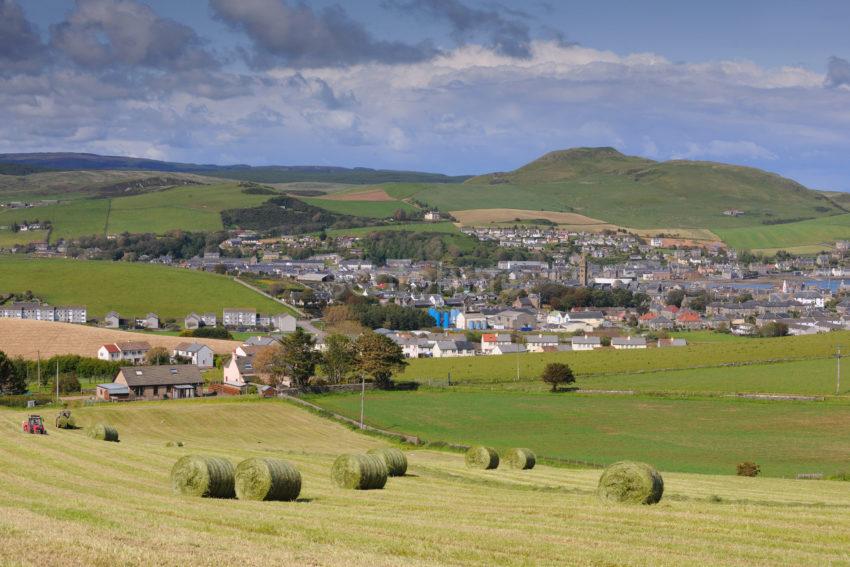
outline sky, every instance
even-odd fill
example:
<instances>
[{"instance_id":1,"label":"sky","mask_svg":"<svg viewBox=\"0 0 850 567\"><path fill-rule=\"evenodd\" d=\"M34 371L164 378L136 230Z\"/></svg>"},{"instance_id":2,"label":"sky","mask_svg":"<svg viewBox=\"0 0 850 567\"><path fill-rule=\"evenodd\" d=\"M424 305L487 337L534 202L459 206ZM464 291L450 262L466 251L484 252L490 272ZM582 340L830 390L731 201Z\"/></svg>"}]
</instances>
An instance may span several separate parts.
<instances>
[{"instance_id":1,"label":"sky","mask_svg":"<svg viewBox=\"0 0 850 567\"><path fill-rule=\"evenodd\" d=\"M78 151L199 163L357 166L467 174L511 170L547 152L577 146L612 146L625 153L659 160L680 159L710 160L760 167L795 179L813 188L850 191L850 4L834 0L595 1L429 0L180 0L0 0L0 152Z\"/></svg>"}]
</instances>

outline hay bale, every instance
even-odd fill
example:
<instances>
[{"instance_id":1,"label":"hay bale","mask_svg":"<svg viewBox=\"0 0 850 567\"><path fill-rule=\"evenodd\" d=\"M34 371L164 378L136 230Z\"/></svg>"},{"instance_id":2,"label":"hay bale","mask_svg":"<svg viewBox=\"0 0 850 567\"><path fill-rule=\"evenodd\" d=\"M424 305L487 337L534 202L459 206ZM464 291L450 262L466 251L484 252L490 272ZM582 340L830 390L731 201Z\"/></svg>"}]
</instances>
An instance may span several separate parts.
<instances>
[{"instance_id":1,"label":"hay bale","mask_svg":"<svg viewBox=\"0 0 850 567\"><path fill-rule=\"evenodd\" d=\"M651 466L642 462L621 461L613 464L606 468L600 478L597 491L598 497L604 501L640 504L655 504L661 500L664 488L662 476Z\"/></svg>"},{"instance_id":2,"label":"hay bale","mask_svg":"<svg viewBox=\"0 0 850 567\"><path fill-rule=\"evenodd\" d=\"M171 473L172 486L174 491L183 495L220 498L231 498L235 496L235 469L230 461L225 458L194 455L186 455L178 460L172 468Z\"/></svg>"},{"instance_id":3,"label":"hay bale","mask_svg":"<svg viewBox=\"0 0 850 567\"><path fill-rule=\"evenodd\" d=\"M183 447L184 443L181 441L169 441L166 443L166 447Z\"/></svg>"},{"instance_id":4,"label":"hay bale","mask_svg":"<svg viewBox=\"0 0 850 567\"><path fill-rule=\"evenodd\" d=\"M473 446L465 453L465 460L467 467L487 470L499 467L499 456L495 449L484 446Z\"/></svg>"},{"instance_id":5,"label":"hay bale","mask_svg":"<svg viewBox=\"0 0 850 567\"><path fill-rule=\"evenodd\" d=\"M387 447L369 450L368 453L382 458L388 470L389 476L404 476L407 470L408 464L406 456L402 451L396 448Z\"/></svg>"},{"instance_id":6,"label":"hay bale","mask_svg":"<svg viewBox=\"0 0 850 567\"><path fill-rule=\"evenodd\" d=\"M100 440L114 442L119 442L119 435L117 429L109 425L101 423L99 423L89 427L86 432L89 437Z\"/></svg>"},{"instance_id":7,"label":"hay bale","mask_svg":"<svg viewBox=\"0 0 850 567\"><path fill-rule=\"evenodd\" d=\"M244 500L265 500L288 501L295 500L301 492L301 474L292 464L282 460L267 458L251 458L241 462L236 468L235 475L235 491L237 498Z\"/></svg>"},{"instance_id":8,"label":"hay bale","mask_svg":"<svg viewBox=\"0 0 850 567\"><path fill-rule=\"evenodd\" d=\"M533 469L536 464L536 455L530 449L524 448L512 448L501 458L512 468L526 470Z\"/></svg>"},{"instance_id":9,"label":"hay bale","mask_svg":"<svg viewBox=\"0 0 850 567\"><path fill-rule=\"evenodd\" d=\"M59 429L76 429L76 422L74 416L69 416L61 415L56 419L56 424Z\"/></svg>"},{"instance_id":10,"label":"hay bale","mask_svg":"<svg viewBox=\"0 0 850 567\"><path fill-rule=\"evenodd\" d=\"M371 489L380 489L385 486L389 472L383 458L377 455L363 454L346 454L338 457L333 464L331 473L333 481L341 488L364 490Z\"/></svg>"}]
</instances>

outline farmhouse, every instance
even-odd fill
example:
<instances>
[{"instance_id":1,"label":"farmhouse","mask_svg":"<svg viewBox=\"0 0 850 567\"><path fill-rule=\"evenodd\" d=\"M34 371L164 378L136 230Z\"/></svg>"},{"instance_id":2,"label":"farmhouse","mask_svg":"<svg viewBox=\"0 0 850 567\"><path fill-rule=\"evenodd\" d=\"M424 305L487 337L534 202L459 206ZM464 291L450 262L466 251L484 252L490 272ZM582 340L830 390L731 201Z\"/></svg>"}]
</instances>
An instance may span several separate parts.
<instances>
[{"instance_id":1,"label":"farmhouse","mask_svg":"<svg viewBox=\"0 0 850 567\"><path fill-rule=\"evenodd\" d=\"M191 398L199 396L204 381L197 366L189 365L180 365L174 366L162 365L153 366L122 367L114 380L114 384L127 386L132 393L132 398L146 400Z\"/></svg>"},{"instance_id":2,"label":"farmhouse","mask_svg":"<svg viewBox=\"0 0 850 567\"><path fill-rule=\"evenodd\" d=\"M181 342L175 346L172 352L172 356L190 360L192 364L202 368L211 368L214 364L214 353L212 349L205 345L197 343Z\"/></svg>"},{"instance_id":3,"label":"farmhouse","mask_svg":"<svg viewBox=\"0 0 850 567\"><path fill-rule=\"evenodd\" d=\"M103 344L97 351L97 358L102 360L111 361L124 361L136 364L143 362L145 356L151 348L150 343L143 341L125 341L127 342Z\"/></svg>"}]
</instances>

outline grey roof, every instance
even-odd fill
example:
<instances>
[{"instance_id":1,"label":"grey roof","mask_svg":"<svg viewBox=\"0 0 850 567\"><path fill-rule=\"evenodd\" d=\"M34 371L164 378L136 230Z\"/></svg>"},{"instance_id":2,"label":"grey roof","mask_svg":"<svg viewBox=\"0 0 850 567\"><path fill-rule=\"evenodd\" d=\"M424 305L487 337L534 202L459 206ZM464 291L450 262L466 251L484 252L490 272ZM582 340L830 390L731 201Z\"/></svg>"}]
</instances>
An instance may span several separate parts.
<instances>
[{"instance_id":1,"label":"grey roof","mask_svg":"<svg viewBox=\"0 0 850 567\"><path fill-rule=\"evenodd\" d=\"M499 345L497 347L502 354L515 353L523 353L527 351L526 346L519 344L515 344L511 344Z\"/></svg>"},{"instance_id":2,"label":"grey roof","mask_svg":"<svg viewBox=\"0 0 850 567\"><path fill-rule=\"evenodd\" d=\"M196 353L200 351L204 348L210 349L206 345L197 343L182 342L175 345L174 350L184 352Z\"/></svg>"},{"instance_id":3,"label":"grey roof","mask_svg":"<svg viewBox=\"0 0 850 567\"><path fill-rule=\"evenodd\" d=\"M626 346L630 345L641 346L646 346L647 342L644 337L614 337L610 340L612 345L622 345Z\"/></svg>"},{"instance_id":4,"label":"grey roof","mask_svg":"<svg viewBox=\"0 0 850 567\"><path fill-rule=\"evenodd\" d=\"M129 388L122 384L108 383L103 384L98 384L98 387L102 388L108 391L110 395L120 395L129 394Z\"/></svg>"},{"instance_id":5,"label":"grey roof","mask_svg":"<svg viewBox=\"0 0 850 567\"><path fill-rule=\"evenodd\" d=\"M567 314L571 320L596 319L600 319L604 318L604 313L600 311L584 311L582 312L571 312Z\"/></svg>"},{"instance_id":6,"label":"grey roof","mask_svg":"<svg viewBox=\"0 0 850 567\"><path fill-rule=\"evenodd\" d=\"M594 336L590 336L586 337L583 336L579 337L571 337L571 344L576 344L597 345L602 343L600 337Z\"/></svg>"},{"instance_id":7,"label":"grey roof","mask_svg":"<svg viewBox=\"0 0 850 567\"><path fill-rule=\"evenodd\" d=\"M145 366L121 367L120 373L124 378L129 386L156 386L186 384L204 384L199 368L193 365L161 365L159 366Z\"/></svg>"}]
</instances>

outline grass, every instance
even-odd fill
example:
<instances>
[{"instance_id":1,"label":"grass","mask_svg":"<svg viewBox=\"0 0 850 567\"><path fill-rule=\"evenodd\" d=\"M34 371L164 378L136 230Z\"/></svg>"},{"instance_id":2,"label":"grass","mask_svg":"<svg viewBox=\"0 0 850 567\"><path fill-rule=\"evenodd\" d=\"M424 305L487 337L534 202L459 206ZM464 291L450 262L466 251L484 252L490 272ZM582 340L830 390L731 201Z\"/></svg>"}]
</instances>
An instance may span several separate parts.
<instances>
[{"instance_id":1,"label":"grass","mask_svg":"<svg viewBox=\"0 0 850 567\"><path fill-rule=\"evenodd\" d=\"M425 382L432 380L444 381L450 373L452 381L466 384L489 383L508 383L516 381L518 361L520 382L536 382L546 364L553 362L567 363L578 376L648 372L672 369L688 369L696 366L707 367L784 360L823 358L834 355L836 346L850 341L850 332L837 332L824 335L762 339L730 340L720 348L714 343L695 341L685 347L623 351L604 349L594 351L452 358L428 358L412 360L400 378Z\"/></svg>"},{"instance_id":2,"label":"grass","mask_svg":"<svg viewBox=\"0 0 850 567\"><path fill-rule=\"evenodd\" d=\"M831 249L836 240L850 239L850 214L834 216L785 224L749 227L719 230L718 234L732 248L755 250L775 249L797 250L804 247L808 251L815 252Z\"/></svg>"},{"instance_id":3,"label":"grass","mask_svg":"<svg viewBox=\"0 0 850 567\"><path fill-rule=\"evenodd\" d=\"M111 310L118 311L123 317L142 316L151 311L157 313L162 320L172 318L180 320L191 312L213 311L220 314L225 307L247 307L270 313L286 312L287 308L256 293L224 276L151 264L50 259L0 258L0 290L11 292L32 291L34 295L54 305L86 305L90 317L102 317Z\"/></svg>"},{"instance_id":4,"label":"grass","mask_svg":"<svg viewBox=\"0 0 850 567\"><path fill-rule=\"evenodd\" d=\"M325 209L337 213L372 218L389 218L399 209L411 212L415 211L416 208L406 203L399 201L342 201L317 198L301 198L301 200L311 205Z\"/></svg>"},{"instance_id":5,"label":"grass","mask_svg":"<svg viewBox=\"0 0 850 567\"><path fill-rule=\"evenodd\" d=\"M456 226L450 222L436 222L434 223L402 223L382 226L353 228L349 229L338 229L326 231L329 236L366 236L376 232L397 231L421 233L461 234Z\"/></svg>"},{"instance_id":6,"label":"grass","mask_svg":"<svg viewBox=\"0 0 850 567\"><path fill-rule=\"evenodd\" d=\"M81 431L57 431L51 426L52 410L44 410L50 434L42 438L15 433L26 411L0 410L0 480L0 564L112 565L116 564L219 565L319 564L326 565L528 565L575 564L662 565L775 564L818 565L847 563L850 544L850 494L845 483L682 474L664 471L665 495L660 504L652 507L602 505L593 494L600 471L556 468L540 465L529 471L467 471L461 455L426 451L409 452L409 476L390 479L383 490L362 492L335 488L328 474L332 461L341 452L361 452L384 444L281 402L244 402L227 400L101 405L73 410L82 427L101 420L119 428L121 443L104 443L86 438ZM282 458L298 466L304 480L300 499L295 503L183 498L171 493L168 471L178 458L189 453L223 456L235 463L249 457ZM164 446L178 439L187 445L182 448Z\"/></svg>"},{"instance_id":7,"label":"grass","mask_svg":"<svg viewBox=\"0 0 850 567\"><path fill-rule=\"evenodd\" d=\"M55 241L61 238L67 239L90 235L104 235L110 201L106 199L79 199L71 201L64 201L58 204L26 209L8 209L0 212L0 225L7 225L25 220L50 220L53 225L51 240Z\"/></svg>"},{"instance_id":8,"label":"grass","mask_svg":"<svg viewBox=\"0 0 850 567\"><path fill-rule=\"evenodd\" d=\"M0 248L9 248L15 245L27 244L35 242L43 242L47 237L47 230L36 230L21 232L13 232L10 230L0 230Z\"/></svg>"},{"instance_id":9,"label":"grass","mask_svg":"<svg viewBox=\"0 0 850 567\"><path fill-rule=\"evenodd\" d=\"M416 392L375 392L367 394L365 406L369 424L415 435L427 440L489 445L501 450L519 446L533 447L539 456L607 464L624 459L647 461L664 470L712 474L734 474L736 463L749 460L759 463L765 476L786 476L804 472L833 473L845 469L850 453L845 440L850 433L850 401L824 402L766 401L691 398L663 399L638 396L604 396L563 393L484 391L424 391ZM323 407L358 419L360 406L359 394L327 396L318 400Z\"/></svg>"}]
</instances>

